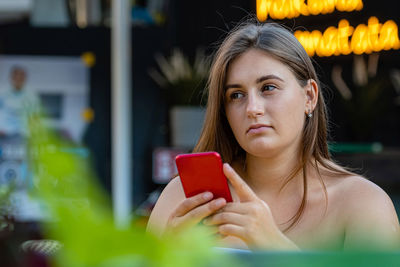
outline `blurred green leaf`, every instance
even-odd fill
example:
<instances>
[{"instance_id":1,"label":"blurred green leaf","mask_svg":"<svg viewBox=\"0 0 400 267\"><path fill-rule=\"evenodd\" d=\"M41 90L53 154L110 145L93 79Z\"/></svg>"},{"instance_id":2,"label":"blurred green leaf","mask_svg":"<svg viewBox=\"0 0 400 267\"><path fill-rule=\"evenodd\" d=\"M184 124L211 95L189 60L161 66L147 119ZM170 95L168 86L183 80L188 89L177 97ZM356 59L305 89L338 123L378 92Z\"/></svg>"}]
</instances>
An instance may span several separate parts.
<instances>
[{"instance_id":1,"label":"blurred green leaf","mask_svg":"<svg viewBox=\"0 0 400 267\"><path fill-rule=\"evenodd\" d=\"M181 234L172 235L160 238L146 232L144 226L133 217L131 227L120 229L114 223L109 196L102 189L91 169L88 158L84 158L68 153L66 148L74 146L58 137L35 120L29 144L30 165L33 170L35 189L32 193L43 201L48 208L51 220L44 222L43 226L46 238L57 240L62 243L62 248L55 254L54 259L56 266L172 266L208 266L212 263L225 262L230 260L213 250L214 241L202 226L185 231ZM231 266L238 266L232 262Z\"/></svg>"}]
</instances>

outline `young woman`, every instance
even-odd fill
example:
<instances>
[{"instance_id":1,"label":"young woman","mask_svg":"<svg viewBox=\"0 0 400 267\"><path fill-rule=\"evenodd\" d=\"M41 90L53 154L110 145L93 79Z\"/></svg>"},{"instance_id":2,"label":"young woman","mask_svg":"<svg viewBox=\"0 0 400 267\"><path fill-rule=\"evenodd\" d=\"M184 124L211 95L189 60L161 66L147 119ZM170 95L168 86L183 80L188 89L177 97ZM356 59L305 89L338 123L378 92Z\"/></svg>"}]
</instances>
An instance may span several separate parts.
<instances>
[{"instance_id":1,"label":"young woman","mask_svg":"<svg viewBox=\"0 0 400 267\"><path fill-rule=\"evenodd\" d=\"M234 202L228 203L223 199L212 200L212 193L206 192L190 198L185 197L179 177L174 178L165 188L154 208L148 223L148 229L161 235L166 231L172 231L200 223L207 225L220 237L221 246L256 249L277 249L334 250L367 248L372 249L397 249L400 235L398 218L391 199L381 188L364 178L346 170L331 160L327 144L327 121L324 101L317 75L310 59L301 45L290 31L274 23L260 23L247 21L235 28L222 43L215 55L208 83L208 98L206 116L202 133L193 152L218 151L224 162L224 172L229 181Z\"/></svg>"}]
</instances>

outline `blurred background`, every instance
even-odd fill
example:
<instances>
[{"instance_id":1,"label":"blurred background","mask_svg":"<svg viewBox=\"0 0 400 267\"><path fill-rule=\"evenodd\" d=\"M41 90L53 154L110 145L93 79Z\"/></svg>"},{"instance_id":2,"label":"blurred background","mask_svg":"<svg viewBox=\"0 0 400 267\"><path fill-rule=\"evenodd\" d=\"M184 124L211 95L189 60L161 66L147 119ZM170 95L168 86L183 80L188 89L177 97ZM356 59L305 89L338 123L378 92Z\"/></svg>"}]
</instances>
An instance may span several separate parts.
<instances>
[{"instance_id":1,"label":"blurred background","mask_svg":"<svg viewBox=\"0 0 400 267\"><path fill-rule=\"evenodd\" d=\"M33 185L23 146L29 133L24 129L23 120L15 114L22 112L15 103L23 101L33 111L40 106L44 107L46 125L57 132L74 146L64 148L70 153L91 161L97 178L108 193L112 194L112 121L112 105L111 0L0 0L0 91L2 99L0 105L0 183L5 184L15 180L21 191ZM201 126L205 103L201 96L209 64L208 58L229 29L248 15L255 14L263 1L249 0L188 1L180 0L138 0L130 2L131 55L127 55L132 64L130 93L132 105L128 118L131 123L131 185L133 213L146 217L163 187L176 172L173 158L179 153L188 152L193 148ZM331 153L336 160L364 175L382 187L392 198L398 209L400 196L400 63L398 36L399 14L394 2L389 0L375 1L356 1L352 11L333 10L327 14L303 15L290 18L288 14L271 13L267 19L282 23L295 31L324 33L330 27L345 29L353 27L348 39L364 38L363 33L369 22L371 31L378 35L375 25L387 25L387 39L396 38L392 46L371 49L354 47L353 51L328 50L330 36L326 35L325 45L312 56L324 87L324 91L330 114ZM20 205L16 217L22 220L36 220L40 218L37 204L31 202L21 193L14 201ZM25 93L16 98L13 89ZM362 3L362 8L355 9L358 3Z\"/></svg>"}]
</instances>

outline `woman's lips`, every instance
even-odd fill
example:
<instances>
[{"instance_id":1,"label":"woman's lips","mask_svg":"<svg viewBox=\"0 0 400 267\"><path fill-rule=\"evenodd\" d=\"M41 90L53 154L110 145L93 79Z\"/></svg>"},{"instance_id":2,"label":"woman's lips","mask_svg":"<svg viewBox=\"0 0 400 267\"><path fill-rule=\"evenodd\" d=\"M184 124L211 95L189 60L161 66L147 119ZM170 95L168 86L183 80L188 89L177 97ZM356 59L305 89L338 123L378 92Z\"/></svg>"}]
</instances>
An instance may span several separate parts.
<instances>
[{"instance_id":1,"label":"woman's lips","mask_svg":"<svg viewBox=\"0 0 400 267\"><path fill-rule=\"evenodd\" d=\"M248 134L256 134L261 133L268 130L268 129L272 128L271 126L262 124L256 124L258 125L254 125L250 126L248 130L247 131Z\"/></svg>"}]
</instances>

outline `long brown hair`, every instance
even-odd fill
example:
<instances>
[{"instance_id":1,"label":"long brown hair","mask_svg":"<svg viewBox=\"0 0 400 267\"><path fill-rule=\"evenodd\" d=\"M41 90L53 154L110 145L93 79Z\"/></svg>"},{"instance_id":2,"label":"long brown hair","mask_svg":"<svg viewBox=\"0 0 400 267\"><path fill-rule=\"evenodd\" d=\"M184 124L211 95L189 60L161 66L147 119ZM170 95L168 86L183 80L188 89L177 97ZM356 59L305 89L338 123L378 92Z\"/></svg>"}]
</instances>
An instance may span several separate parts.
<instances>
[{"instance_id":1,"label":"long brown hair","mask_svg":"<svg viewBox=\"0 0 400 267\"><path fill-rule=\"evenodd\" d=\"M193 152L216 151L220 154L224 162L231 163L239 159L244 160L247 153L240 147L234 136L226 117L225 110L225 91L224 87L226 79L228 66L235 58L247 51L255 48L264 51L286 65L292 72L301 86L305 87L310 79L314 79L318 86L318 100L312 117L306 119L303 130L301 155L297 166L290 174L286 180L285 185L301 171L303 175L303 197L298 212L288 221L292 221L286 231L298 222L305 209L307 198L307 166L309 162L319 172L319 164L335 174L340 175L347 175L351 173L332 163L327 142L327 116L326 107L322 93L320 83L314 67L309 56L290 30L281 25L274 23L261 23L253 19L241 23L230 32L215 53L211 68L207 86L208 98L205 119L201 134ZM327 207L327 190L320 174L320 180L325 196Z\"/></svg>"}]
</instances>

